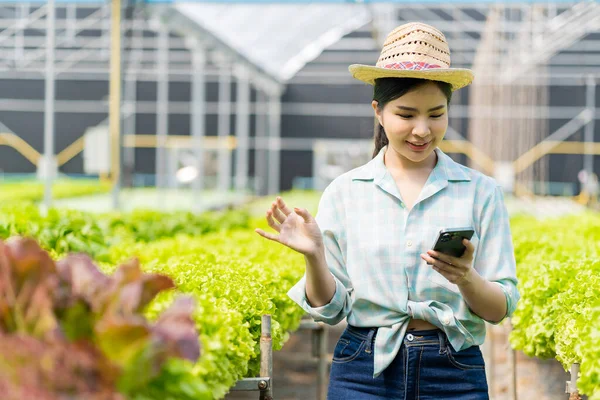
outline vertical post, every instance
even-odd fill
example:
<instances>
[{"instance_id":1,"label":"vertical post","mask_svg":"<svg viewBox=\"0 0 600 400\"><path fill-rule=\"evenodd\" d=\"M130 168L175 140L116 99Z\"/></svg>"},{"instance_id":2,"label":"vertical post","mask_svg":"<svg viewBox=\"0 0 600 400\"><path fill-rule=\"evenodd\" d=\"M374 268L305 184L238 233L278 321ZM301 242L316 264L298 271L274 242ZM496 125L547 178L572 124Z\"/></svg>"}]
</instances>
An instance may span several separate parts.
<instances>
[{"instance_id":1,"label":"vertical post","mask_svg":"<svg viewBox=\"0 0 600 400\"><path fill-rule=\"evenodd\" d=\"M17 15L18 15L18 23L20 26L18 30L14 35L15 39L14 56L14 61L16 65L23 60L24 50L24 33L27 22L30 12L29 7L31 6L28 4L20 4ZM50 22L48 17L47 24L51 23ZM50 6L50 4L47 5Z\"/></svg>"},{"instance_id":2,"label":"vertical post","mask_svg":"<svg viewBox=\"0 0 600 400\"><path fill-rule=\"evenodd\" d=\"M594 145L595 113L595 101L596 83L593 75L589 75L586 80L586 107L592 114L589 122L585 125L584 132L585 149L584 162L584 169L588 177L590 177L594 171L593 165L594 157L593 147Z\"/></svg>"},{"instance_id":3,"label":"vertical post","mask_svg":"<svg viewBox=\"0 0 600 400\"><path fill-rule=\"evenodd\" d=\"M111 40L110 77L109 96L110 100L109 109L109 126L111 141L111 174L113 185L113 208L118 210L119 206L120 172L120 138L121 120L120 116L121 108L121 57L122 53L121 42L121 0L112 0L111 21Z\"/></svg>"},{"instance_id":4,"label":"vertical post","mask_svg":"<svg viewBox=\"0 0 600 400\"><path fill-rule=\"evenodd\" d=\"M250 110L250 86L248 73L245 68L240 67L237 71L237 89L236 104L237 108L236 119L236 136L237 140L236 155L236 174L235 187L237 191L243 191L247 189L248 176L249 140L249 128L250 120L249 116Z\"/></svg>"},{"instance_id":5,"label":"vertical post","mask_svg":"<svg viewBox=\"0 0 600 400\"><path fill-rule=\"evenodd\" d=\"M496 370L495 365L494 342L495 340L494 327L486 324L486 339L482 347L483 354L485 361L485 366L488 383L488 392L490 398L495 398L495 392L496 388L495 381L495 372Z\"/></svg>"},{"instance_id":6,"label":"vertical post","mask_svg":"<svg viewBox=\"0 0 600 400\"><path fill-rule=\"evenodd\" d=\"M130 72L127 76L125 83L124 95L127 106L126 108L127 112L125 117L124 126L124 133L127 135L135 135L136 125L136 101L137 79L135 72ZM123 154L125 170L124 175L124 181L132 183L133 181L133 175L135 168L135 148L134 146L123 149Z\"/></svg>"},{"instance_id":7,"label":"vertical post","mask_svg":"<svg viewBox=\"0 0 600 400\"><path fill-rule=\"evenodd\" d=\"M269 155L268 159L269 161L268 194L272 195L278 193L280 189L280 172L281 122L281 100L279 91L277 90L269 94L268 108L269 120L269 141Z\"/></svg>"},{"instance_id":8,"label":"vertical post","mask_svg":"<svg viewBox=\"0 0 600 400\"><path fill-rule=\"evenodd\" d=\"M129 70L126 76L124 92L124 95L127 106L127 111L126 118L124 122L124 133L130 135L135 135L137 118L136 111L137 87L137 70L139 67L142 54L141 47L142 30L140 28L140 20L137 14L132 14L132 24L131 45L129 51ZM135 160L135 153L136 149L133 145L123 149L124 166L127 172L127 184L134 186Z\"/></svg>"},{"instance_id":9,"label":"vertical post","mask_svg":"<svg viewBox=\"0 0 600 400\"><path fill-rule=\"evenodd\" d=\"M191 132L193 139L193 147L196 160L197 178L193 181L192 185L194 193L194 211L198 212L202 210L202 198L201 193L204 187L204 145L203 141L206 133L205 123L206 107L205 81L206 49L201 45L195 45L193 48L193 63L194 67L192 77L191 102Z\"/></svg>"},{"instance_id":10,"label":"vertical post","mask_svg":"<svg viewBox=\"0 0 600 400\"><path fill-rule=\"evenodd\" d=\"M114 21L111 17L111 19L103 18L101 20L101 38L100 57L103 60L109 56L108 49L112 51L112 47L114 45L112 33L114 25ZM111 7L111 16L114 15L113 13L115 4L114 0L110 0L112 1L106 3L105 7ZM120 16L121 0L119 0L119 22L120 20Z\"/></svg>"},{"instance_id":11,"label":"vertical post","mask_svg":"<svg viewBox=\"0 0 600 400\"><path fill-rule=\"evenodd\" d=\"M177 171L179 162L181 156L180 151L178 147L171 148L167 148L165 154L166 152L166 177L165 181L166 187L171 188L178 188L178 184L176 176Z\"/></svg>"},{"instance_id":12,"label":"vertical post","mask_svg":"<svg viewBox=\"0 0 600 400\"><path fill-rule=\"evenodd\" d=\"M169 84L168 67L169 45L169 32L165 26L161 24L158 37L158 58L157 62L158 66L157 89L156 131L157 137L156 160L156 186L159 191L166 186L166 150L165 150L168 132L168 108ZM162 198L159 194L158 199Z\"/></svg>"},{"instance_id":13,"label":"vertical post","mask_svg":"<svg viewBox=\"0 0 600 400\"><path fill-rule=\"evenodd\" d=\"M255 121L255 144L254 177L255 175L254 185L255 195L261 196L266 194L267 168L267 154L265 145L266 141L266 125L265 102L265 95L261 90L257 90L255 109L256 118Z\"/></svg>"},{"instance_id":14,"label":"vertical post","mask_svg":"<svg viewBox=\"0 0 600 400\"><path fill-rule=\"evenodd\" d=\"M518 393L517 390L517 357L516 352L509 343L508 346L508 355L507 359L510 373L509 375L510 379L509 384L509 392L512 400L517 400ZM504 336L508 342L508 336L512 330L512 322L509 318L505 330L507 331L506 336L502 335Z\"/></svg>"},{"instance_id":15,"label":"vertical post","mask_svg":"<svg viewBox=\"0 0 600 400\"><path fill-rule=\"evenodd\" d=\"M54 109L55 87L54 64L55 30L55 0L48 0L47 24L46 41L46 66L45 89L44 139L44 160L45 180L44 203L46 211L51 206L52 196L52 186L54 170Z\"/></svg>"},{"instance_id":16,"label":"vertical post","mask_svg":"<svg viewBox=\"0 0 600 400\"><path fill-rule=\"evenodd\" d=\"M579 373L580 365L579 363L575 363L571 365L570 374L570 381L567 382L568 386L567 391L570 395L568 400L580 400L581 398L578 391L577 386L577 382Z\"/></svg>"},{"instance_id":17,"label":"vertical post","mask_svg":"<svg viewBox=\"0 0 600 400\"><path fill-rule=\"evenodd\" d=\"M77 3L71 3L67 5L66 14L66 24L65 35L69 44L74 45L76 31L77 25Z\"/></svg>"},{"instance_id":18,"label":"vertical post","mask_svg":"<svg viewBox=\"0 0 600 400\"><path fill-rule=\"evenodd\" d=\"M231 123L231 65L227 64L229 61L225 59L220 69L218 96L218 136L219 140L218 159L218 172L217 186L219 190L225 192L230 189L231 175L231 153L227 146L226 139L230 134Z\"/></svg>"},{"instance_id":19,"label":"vertical post","mask_svg":"<svg viewBox=\"0 0 600 400\"><path fill-rule=\"evenodd\" d=\"M318 338L318 356L317 379L317 400L326 400L327 394L327 384L326 382L328 374L328 368L327 349L328 329L322 323L319 328L315 332Z\"/></svg>"},{"instance_id":20,"label":"vertical post","mask_svg":"<svg viewBox=\"0 0 600 400\"><path fill-rule=\"evenodd\" d=\"M268 387L260 392L260 400L273 400L273 370L271 324L271 315L263 315L261 321L261 326L260 349L261 354L260 371L260 377L270 377L270 383Z\"/></svg>"},{"instance_id":21,"label":"vertical post","mask_svg":"<svg viewBox=\"0 0 600 400\"><path fill-rule=\"evenodd\" d=\"M452 121L451 127L452 125L457 132L461 133L465 136L462 129L462 118L453 118L449 116ZM454 92L452 98L456 104L463 104L462 97L463 91L458 90ZM461 14L459 9L460 5L453 8L452 16L453 22L457 23L460 18L461 18ZM458 43L460 37L462 33L457 30L451 33L453 43Z\"/></svg>"}]
</instances>

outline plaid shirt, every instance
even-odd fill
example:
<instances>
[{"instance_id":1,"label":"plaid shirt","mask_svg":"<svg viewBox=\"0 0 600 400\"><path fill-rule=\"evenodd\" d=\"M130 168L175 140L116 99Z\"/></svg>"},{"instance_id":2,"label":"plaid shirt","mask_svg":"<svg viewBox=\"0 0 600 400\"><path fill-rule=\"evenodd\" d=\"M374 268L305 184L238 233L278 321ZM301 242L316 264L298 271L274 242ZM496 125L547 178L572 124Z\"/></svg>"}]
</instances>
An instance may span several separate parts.
<instances>
[{"instance_id":1,"label":"plaid shirt","mask_svg":"<svg viewBox=\"0 0 600 400\"><path fill-rule=\"evenodd\" d=\"M401 346L410 318L425 320L440 328L446 333L453 348L457 351L483 344L486 332L485 321L470 310L457 287L429 266L420 256L432 247L439 231L444 228L473 227L475 234L471 240L475 248L473 265L480 275L501 287L507 299L507 317L513 314L520 296L517 287L516 268L508 215L503 199L503 192L494 179L457 163L436 147L438 160L411 211L406 208L394 180L384 164L385 146L374 159L362 166L339 176L323 191L316 218L323 235L327 263L336 283L335 295L329 303L320 307L311 307L305 295L306 279L305 275L287 294L316 320L334 325L346 318L349 324L359 327L379 327L374 348L374 377L378 376L394 359Z\"/></svg>"}]
</instances>

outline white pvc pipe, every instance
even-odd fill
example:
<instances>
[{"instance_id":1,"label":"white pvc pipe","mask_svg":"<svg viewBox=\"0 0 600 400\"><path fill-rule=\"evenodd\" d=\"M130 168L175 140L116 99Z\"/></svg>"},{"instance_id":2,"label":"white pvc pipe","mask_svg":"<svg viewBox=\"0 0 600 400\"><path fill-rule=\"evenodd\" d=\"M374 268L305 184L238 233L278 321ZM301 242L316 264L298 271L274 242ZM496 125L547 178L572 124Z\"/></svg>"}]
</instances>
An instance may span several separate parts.
<instances>
[{"instance_id":1,"label":"white pvc pipe","mask_svg":"<svg viewBox=\"0 0 600 400\"><path fill-rule=\"evenodd\" d=\"M51 206L52 198L52 194L54 146L54 110L55 88L54 65L55 29L55 0L48 0L48 12L46 17L47 21L46 44L46 65L45 88L44 136L44 159L45 165L43 168L46 173L45 180L44 203L46 210Z\"/></svg>"}]
</instances>

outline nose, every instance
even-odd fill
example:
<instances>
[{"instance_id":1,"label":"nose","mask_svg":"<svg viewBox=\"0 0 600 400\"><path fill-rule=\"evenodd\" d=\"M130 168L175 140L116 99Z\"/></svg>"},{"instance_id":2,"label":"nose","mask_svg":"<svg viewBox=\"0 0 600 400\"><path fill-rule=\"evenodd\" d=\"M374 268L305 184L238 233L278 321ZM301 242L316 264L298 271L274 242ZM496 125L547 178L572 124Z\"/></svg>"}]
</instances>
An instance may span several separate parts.
<instances>
[{"instance_id":1,"label":"nose","mask_svg":"<svg viewBox=\"0 0 600 400\"><path fill-rule=\"evenodd\" d=\"M425 137L430 136L431 131L430 130L428 123L424 121L417 121L413 129L412 133L417 136L421 137Z\"/></svg>"}]
</instances>

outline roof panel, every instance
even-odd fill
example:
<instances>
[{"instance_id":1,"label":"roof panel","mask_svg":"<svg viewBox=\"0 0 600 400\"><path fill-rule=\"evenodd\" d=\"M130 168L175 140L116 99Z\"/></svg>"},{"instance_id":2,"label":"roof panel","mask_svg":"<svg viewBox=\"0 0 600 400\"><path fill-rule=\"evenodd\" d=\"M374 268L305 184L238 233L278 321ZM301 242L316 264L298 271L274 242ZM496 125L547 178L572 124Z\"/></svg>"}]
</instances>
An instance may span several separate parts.
<instances>
[{"instance_id":1,"label":"roof panel","mask_svg":"<svg viewBox=\"0 0 600 400\"><path fill-rule=\"evenodd\" d=\"M304 65L320 55L324 49L340 40L344 35L368 23L371 18L365 4L243 4L191 3L175 3L173 7L236 51L278 80L284 82L292 78Z\"/></svg>"}]
</instances>

